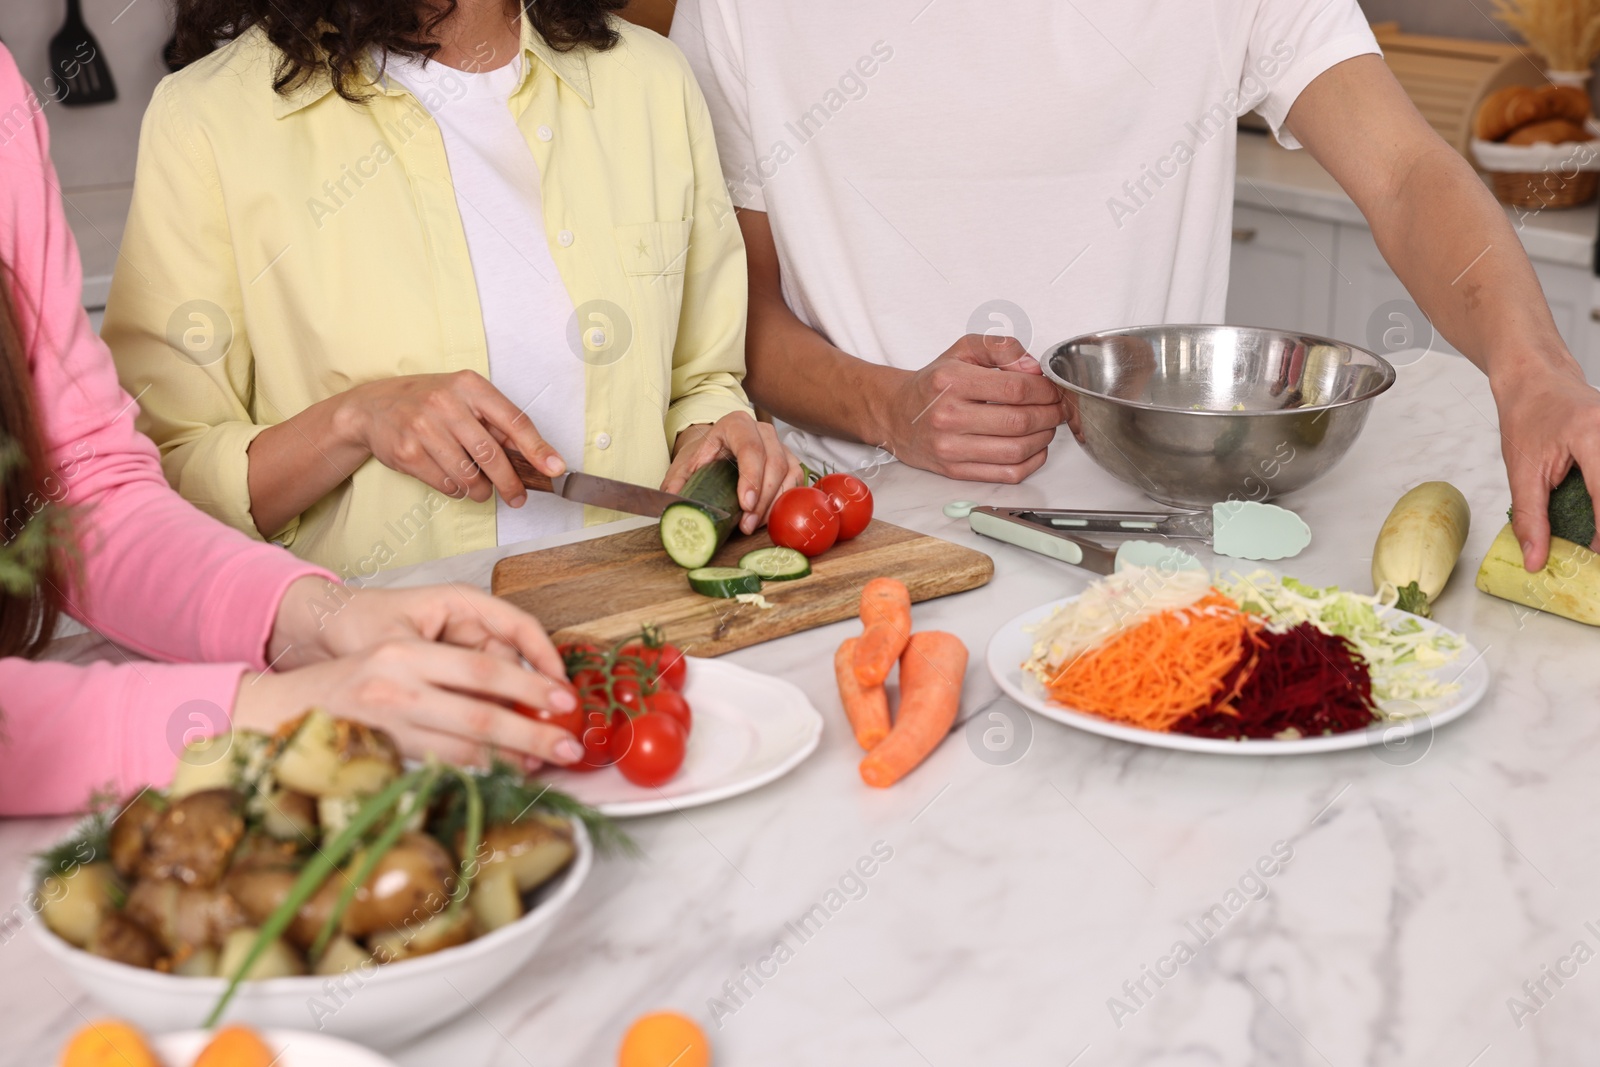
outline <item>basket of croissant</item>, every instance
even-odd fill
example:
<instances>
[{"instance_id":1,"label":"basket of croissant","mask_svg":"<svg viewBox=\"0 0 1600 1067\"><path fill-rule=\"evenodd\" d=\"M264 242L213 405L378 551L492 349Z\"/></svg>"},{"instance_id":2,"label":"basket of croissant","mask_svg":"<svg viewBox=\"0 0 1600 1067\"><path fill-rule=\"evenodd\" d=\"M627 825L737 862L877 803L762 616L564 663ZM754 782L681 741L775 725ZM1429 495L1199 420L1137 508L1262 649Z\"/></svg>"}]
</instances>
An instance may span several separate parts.
<instances>
[{"instance_id":1,"label":"basket of croissant","mask_svg":"<svg viewBox=\"0 0 1600 1067\"><path fill-rule=\"evenodd\" d=\"M1593 201L1600 186L1600 126L1596 126L1587 92L1575 87L1550 85L1538 88L1516 85L1499 90L1486 97L1475 115L1472 148L1479 167L1486 173L1497 199L1512 206L1539 208L1575 207Z\"/></svg>"}]
</instances>

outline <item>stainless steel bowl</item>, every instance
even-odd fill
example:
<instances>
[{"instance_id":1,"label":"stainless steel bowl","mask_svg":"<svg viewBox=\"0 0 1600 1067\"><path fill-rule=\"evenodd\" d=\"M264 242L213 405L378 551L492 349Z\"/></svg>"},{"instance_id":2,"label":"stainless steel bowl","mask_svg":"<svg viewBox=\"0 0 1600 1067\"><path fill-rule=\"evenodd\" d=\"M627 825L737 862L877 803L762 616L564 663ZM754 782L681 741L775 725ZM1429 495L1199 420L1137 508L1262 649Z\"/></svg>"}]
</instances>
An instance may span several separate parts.
<instances>
[{"instance_id":1,"label":"stainless steel bowl","mask_svg":"<svg viewBox=\"0 0 1600 1067\"><path fill-rule=\"evenodd\" d=\"M1069 392L1075 411L1071 421L1075 436L1098 465L1161 503L1200 508L1227 499L1264 500L1303 488L1334 467L1360 433L1372 399L1394 384L1394 367L1373 353L1330 339L1271 329L1210 325L1165 325L1124 329L1082 336L1057 345L1042 360L1046 375Z\"/></svg>"}]
</instances>

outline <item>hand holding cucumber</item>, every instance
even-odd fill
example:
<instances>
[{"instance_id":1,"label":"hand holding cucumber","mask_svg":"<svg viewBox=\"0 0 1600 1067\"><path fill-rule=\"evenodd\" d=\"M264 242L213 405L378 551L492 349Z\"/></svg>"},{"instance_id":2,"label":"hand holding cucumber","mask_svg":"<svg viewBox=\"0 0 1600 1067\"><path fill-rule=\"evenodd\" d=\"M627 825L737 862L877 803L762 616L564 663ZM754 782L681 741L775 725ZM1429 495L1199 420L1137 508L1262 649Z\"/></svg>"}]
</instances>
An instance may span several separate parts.
<instances>
[{"instance_id":1,"label":"hand holding cucumber","mask_svg":"<svg viewBox=\"0 0 1600 1067\"><path fill-rule=\"evenodd\" d=\"M1574 463L1583 469L1590 496L1600 498L1600 393L1586 382L1574 364L1571 374L1533 367L1515 379L1507 378L1505 387L1492 382L1500 415L1502 450L1512 492L1513 528L1521 548L1524 568L1532 573L1543 568L1549 554L1551 531L1548 512L1551 489L1560 483Z\"/></svg>"},{"instance_id":2,"label":"hand holding cucumber","mask_svg":"<svg viewBox=\"0 0 1600 1067\"><path fill-rule=\"evenodd\" d=\"M661 488L668 492L679 493L694 472L723 456L733 457L738 469L737 503L742 513L739 525L743 533L752 533L763 523L775 499L786 488L802 483L803 476L798 460L781 444L772 425L759 422L746 412L733 412L711 424L699 424L688 427L679 434L674 447L674 458Z\"/></svg>"}]
</instances>

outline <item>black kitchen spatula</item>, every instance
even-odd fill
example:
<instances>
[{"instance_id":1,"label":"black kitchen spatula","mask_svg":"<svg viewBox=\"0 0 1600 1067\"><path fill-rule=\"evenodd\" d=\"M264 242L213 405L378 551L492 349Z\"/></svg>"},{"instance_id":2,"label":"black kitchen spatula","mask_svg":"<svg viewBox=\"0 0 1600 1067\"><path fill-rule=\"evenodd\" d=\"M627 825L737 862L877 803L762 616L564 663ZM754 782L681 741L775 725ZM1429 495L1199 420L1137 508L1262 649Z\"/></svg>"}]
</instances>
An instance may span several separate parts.
<instances>
[{"instance_id":1,"label":"black kitchen spatula","mask_svg":"<svg viewBox=\"0 0 1600 1067\"><path fill-rule=\"evenodd\" d=\"M81 106L114 101L117 94L110 70L97 41L90 32L82 16L80 0L67 0L67 17L61 28L49 42L49 59L51 74L54 79L53 94L65 106Z\"/></svg>"}]
</instances>

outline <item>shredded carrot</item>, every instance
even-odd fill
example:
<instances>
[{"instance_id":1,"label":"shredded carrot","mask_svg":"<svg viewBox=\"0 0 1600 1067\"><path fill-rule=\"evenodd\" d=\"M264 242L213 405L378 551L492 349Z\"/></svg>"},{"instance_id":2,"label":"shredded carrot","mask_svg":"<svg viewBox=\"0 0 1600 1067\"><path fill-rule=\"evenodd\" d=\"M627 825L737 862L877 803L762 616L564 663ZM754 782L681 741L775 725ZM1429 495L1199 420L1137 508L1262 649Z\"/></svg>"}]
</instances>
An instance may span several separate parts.
<instances>
[{"instance_id":1,"label":"shredded carrot","mask_svg":"<svg viewBox=\"0 0 1600 1067\"><path fill-rule=\"evenodd\" d=\"M1052 696L1064 705L1102 718L1165 733L1186 716L1211 702L1227 687L1236 691L1246 673L1234 670L1249 651L1253 656L1262 620L1244 612L1230 599L1214 591L1192 606L1162 612L1077 657L1046 684Z\"/></svg>"}]
</instances>

